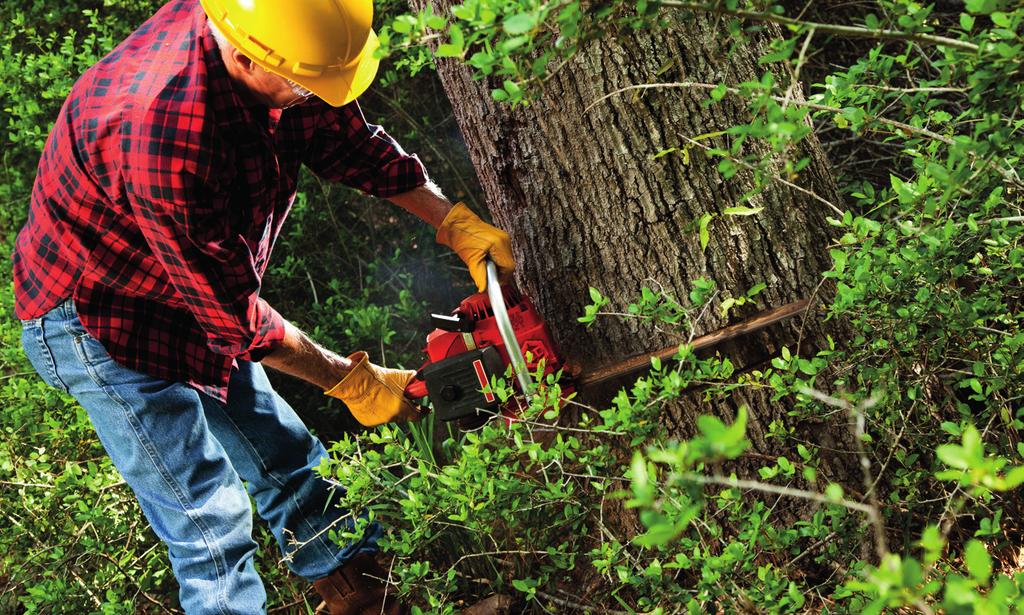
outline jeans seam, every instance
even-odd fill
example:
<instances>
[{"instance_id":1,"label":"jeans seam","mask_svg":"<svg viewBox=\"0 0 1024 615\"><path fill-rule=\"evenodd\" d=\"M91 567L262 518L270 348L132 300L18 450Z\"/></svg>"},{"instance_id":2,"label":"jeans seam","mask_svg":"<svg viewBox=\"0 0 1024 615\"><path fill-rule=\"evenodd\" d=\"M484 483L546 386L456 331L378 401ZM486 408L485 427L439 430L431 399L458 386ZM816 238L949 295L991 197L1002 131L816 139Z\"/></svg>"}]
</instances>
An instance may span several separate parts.
<instances>
[{"instance_id":1,"label":"jeans seam","mask_svg":"<svg viewBox=\"0 0 1024 615\"><path fill-rule=\"evenodd\" d=\"M59 386L57 388L61 389L64 393L69 393L70 389L57 372L56 367L56 363L52 352L45 338L45 333L42 321L40 321L36 336L39 346L41 347L49 374Z\"/></svg>"},{"instance_id":2,"label":"jeans seam","mask_svg":"<svg viewBox=\"0 0 1024 615\"><path fill-rule=\"evenodd\" d=\"M79 345L74 343L75 351L93 382L119 407L143 449L157 470L161 478L171 491L187 516L200 532L213 561L219 588L217 602L223 614L228 615L225 591L226 562L222 562L223 556L219 549L214 547L210 535L209 528L194 514L194 510L183 495L182 491L160 460L150 440L145 435L141 425L133 415L129 404L107 383L95 371L90 363L84 359L84 354Z\"/></svg>"},{"instance_id":3,"label":"jeans seam","mask_svg":"<svg viewBox=\"0 0 1024 615\"><path fill-rule=\"evenodd\" d=\"M227 411L222 407L223 414L232 427L240 436L264 470L264 474L273 480L282 491L286 485L276 476L270 470L262 457ZM307 516L303 514L302 519L305 524L312 534L313 538L328 555L337 563L343 563L333 549L330 549L324 542L324 537L325 533L314 528L309 521ZM293 491L289 497L298 512L301 509ZM292 552L298 551L298 548Z\"/></svg>"}]
</instances>

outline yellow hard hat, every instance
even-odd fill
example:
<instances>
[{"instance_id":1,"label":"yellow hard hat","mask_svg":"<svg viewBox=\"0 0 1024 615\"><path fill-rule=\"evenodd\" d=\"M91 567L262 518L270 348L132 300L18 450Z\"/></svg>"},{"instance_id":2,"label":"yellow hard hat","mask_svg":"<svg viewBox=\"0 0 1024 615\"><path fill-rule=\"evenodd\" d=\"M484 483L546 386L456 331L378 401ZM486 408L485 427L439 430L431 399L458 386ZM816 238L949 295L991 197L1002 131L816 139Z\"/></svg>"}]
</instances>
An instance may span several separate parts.
<instances>
[{"instance_id":1,"label":"yellow hard hat","mask_svg":"<svg viewBox=\"0 0 1024 615\"><path fill-rule=\"evenodd\" d=\"M379 42L371 27L373 12L372 0L201 0L201 4L210 20L232 45L263 68L299 84L333 106L341 106L354 100L365 91L374 79L379 62L372 56Z\"/></svg>"}]
</instances>

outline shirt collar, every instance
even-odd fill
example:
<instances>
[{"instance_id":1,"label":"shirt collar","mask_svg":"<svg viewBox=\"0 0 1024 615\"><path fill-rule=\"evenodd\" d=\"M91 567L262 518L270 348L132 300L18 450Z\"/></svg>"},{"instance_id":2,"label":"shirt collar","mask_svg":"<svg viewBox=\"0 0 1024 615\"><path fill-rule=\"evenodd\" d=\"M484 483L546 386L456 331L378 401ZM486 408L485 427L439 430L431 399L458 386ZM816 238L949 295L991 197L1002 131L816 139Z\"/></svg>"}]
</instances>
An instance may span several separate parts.
<instances>
[{"instance_id":1,"label":"shirt collar","mask_svg":"<svg viewBox=\"0 0 1024 615\"><path fill-rule=\"evenodd\" d=\"M269 111L266 106L250 102L239 93L236 85L229 74L216 41L213 36L204 12L200 9L197 13L197 32L201 32L199 43L207 72L207 104L214 113L217 123L224 126L235 126L254 123L256 113L265 114Z\"/></svg>"}]
</instances>

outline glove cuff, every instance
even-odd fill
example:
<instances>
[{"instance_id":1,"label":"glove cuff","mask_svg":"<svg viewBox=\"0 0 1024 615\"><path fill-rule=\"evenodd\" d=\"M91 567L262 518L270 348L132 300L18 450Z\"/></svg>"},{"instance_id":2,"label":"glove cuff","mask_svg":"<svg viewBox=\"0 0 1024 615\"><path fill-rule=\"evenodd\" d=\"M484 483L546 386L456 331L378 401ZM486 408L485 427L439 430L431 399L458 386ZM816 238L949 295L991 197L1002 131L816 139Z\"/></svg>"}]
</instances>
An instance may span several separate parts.
<instances>
[{"instance_id":1,"label":"glove cuff","mask_svg":"<svg viewBox=\"0 0 1024 615\"><path fill-rule=\"evenodd\" d=\"M366 383L368 375L367 366L369 362L368 357L368 353L364 351L358 351L346 357L355 364L345 377L333 387L323 394L343 400L352 398L355 396L360 396L366 392L367 388Z\"/></svg>"},{"instance_id":2,"label":"glove cuff","mask_svg":"<svg viewBox=\"0 0 1024 615\"><path fill-rule=\"evenodd\" d=\"M437 242L448 247L452 247L451 241L453 232L457 226L467 222L481 222L480 218L462 202L459 200L447 214L437 229L436 238Z\"/></svg>"}]
</instances>

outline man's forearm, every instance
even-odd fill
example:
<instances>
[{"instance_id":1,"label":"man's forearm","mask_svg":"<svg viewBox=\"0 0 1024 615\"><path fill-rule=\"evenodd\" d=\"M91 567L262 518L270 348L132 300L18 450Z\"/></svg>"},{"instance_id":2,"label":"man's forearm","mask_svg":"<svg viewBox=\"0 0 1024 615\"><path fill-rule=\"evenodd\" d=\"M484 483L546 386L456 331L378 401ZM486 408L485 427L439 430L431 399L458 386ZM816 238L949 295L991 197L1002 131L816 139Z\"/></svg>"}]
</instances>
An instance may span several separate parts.
<instances>
[{"instance_id":1,"label":"man's forearm","mask_svg":"<svg viewBox=\"0 0 1024 615\"><path fill-rule=\"evenodd\" d=\"M261 363L274 369L288 374L320 387L325 391L331 389L345 377L353 366L352 361L338 355L320 346L294 325L286 321L286 333L283 343L262 359Z\"/></svg>"},{"instance_id":2,"label":"man's forearm","mask_svg":"<svg viewBox=\"0 0 1024 615\"><path fill-rule=\"evenodd\" d=\"M401 194L389 197L388 200L423 220L434 227L438 227L452 208L452 204L445 198L436 185L428 182L427 184Z\"/></svg>"}]
</instances>

